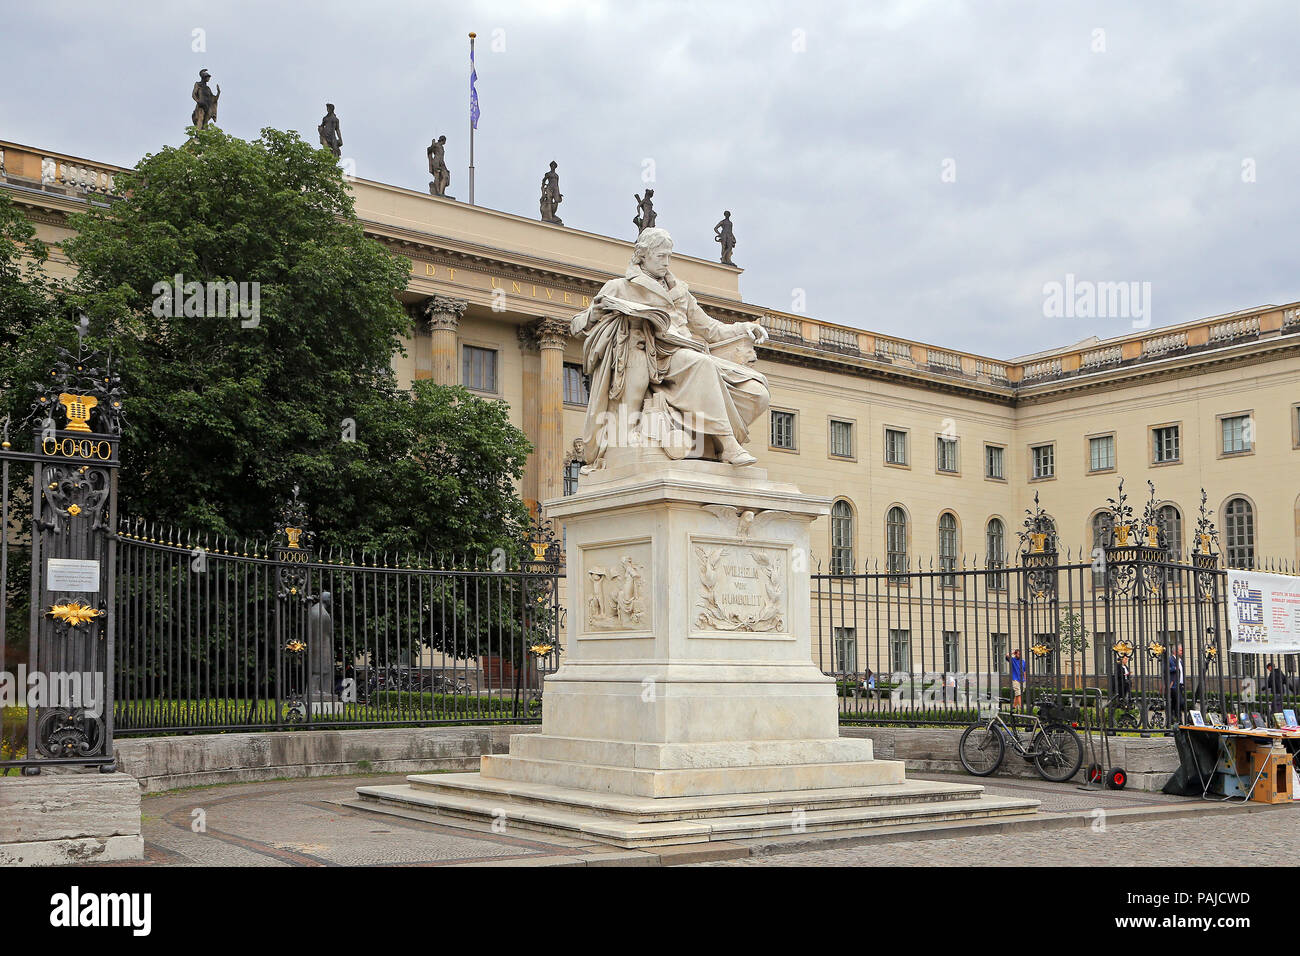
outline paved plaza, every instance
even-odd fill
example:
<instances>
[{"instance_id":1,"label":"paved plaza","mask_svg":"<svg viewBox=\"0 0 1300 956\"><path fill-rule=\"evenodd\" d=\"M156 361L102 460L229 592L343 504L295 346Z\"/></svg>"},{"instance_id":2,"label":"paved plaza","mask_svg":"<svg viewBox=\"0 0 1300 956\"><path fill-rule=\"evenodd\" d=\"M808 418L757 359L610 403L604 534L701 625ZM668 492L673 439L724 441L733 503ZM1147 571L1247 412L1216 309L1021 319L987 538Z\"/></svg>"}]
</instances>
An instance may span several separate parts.
<instances>
[{"instance_id":1,"label":"paved plaza","mask_svg":"<svg viewBox=\"0 0 1300 956\"><path fill-rule=\"evenodd\" d=\"M490 825L456 821L441 822L363 810L353 806L356 786L401 783L403 775L369 775L336 778L237 784L145 795L143 802L144 866L237 866L666 865L676 864L793 866L1056 865L1095 866L1153 865L1182 866L1229 858L1255 865L1300 865L1300 847L1296 846L1297 807L1234 806L1143 792L1082 791L1075 785L1006 778L985 781L990 794L1029 797L1043 802L1036 817L1007 821L974 821L932 826L827 834L799 833L751 840L629 850L509 826L497 833ZM971 780L960 775L918 774L918 778L953 781Z\"/></svg>"}]
</instances>

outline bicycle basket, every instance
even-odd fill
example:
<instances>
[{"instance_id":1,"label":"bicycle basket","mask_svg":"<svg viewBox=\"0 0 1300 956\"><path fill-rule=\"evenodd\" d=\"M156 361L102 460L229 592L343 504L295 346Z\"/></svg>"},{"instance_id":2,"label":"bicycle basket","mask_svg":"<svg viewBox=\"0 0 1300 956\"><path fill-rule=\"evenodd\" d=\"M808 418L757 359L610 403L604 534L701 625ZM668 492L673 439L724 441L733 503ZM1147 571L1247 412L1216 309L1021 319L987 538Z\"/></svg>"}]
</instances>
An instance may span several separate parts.
<instances>
[{"instance_id":1,"label":"bicycle basket","mask_svg":"<svg viewBox=\"0 0 1300 956\"><path fill-rule=\"evenodd\" d=\"M1070 723L1080 719L1080 711L1079 707L1067 706L1049 700L1039 704L1037 710L1038 716L1045 722L1059 722Z\"/></svg>"}]
</instances>

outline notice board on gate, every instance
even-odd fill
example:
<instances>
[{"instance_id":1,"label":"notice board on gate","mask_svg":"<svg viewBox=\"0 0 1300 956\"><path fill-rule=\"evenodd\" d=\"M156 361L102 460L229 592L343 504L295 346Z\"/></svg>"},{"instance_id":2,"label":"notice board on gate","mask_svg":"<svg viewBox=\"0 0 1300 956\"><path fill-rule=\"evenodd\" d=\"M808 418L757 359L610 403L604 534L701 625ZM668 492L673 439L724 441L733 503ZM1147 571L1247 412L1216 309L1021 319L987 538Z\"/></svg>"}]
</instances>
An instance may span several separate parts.
<instances>
[{"instance_id":1,"label":"notice board on gate","mask_svg":"<svg viewBox=\"0 0 1300 956\"><path fill-rule=\"evenodd\" d=\"M1228 617L1231 637L1229 651L1240 654L1300 653L1300 577L1230 569L1227 573Z\"/></svg>"}]
</instances>

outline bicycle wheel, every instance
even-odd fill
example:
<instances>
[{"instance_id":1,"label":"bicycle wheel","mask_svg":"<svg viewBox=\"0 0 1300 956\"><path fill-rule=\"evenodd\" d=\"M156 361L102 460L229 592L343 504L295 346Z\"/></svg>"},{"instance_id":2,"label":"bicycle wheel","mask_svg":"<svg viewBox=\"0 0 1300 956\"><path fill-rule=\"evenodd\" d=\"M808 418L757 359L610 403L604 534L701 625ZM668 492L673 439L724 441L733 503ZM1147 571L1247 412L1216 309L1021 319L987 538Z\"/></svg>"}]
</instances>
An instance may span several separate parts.
<instances>
[{"instance_id":1,"label":"bicycle wheel","mask_svg":"<svg viewBox=\"0 0 1300 956\"><path fill-rule=\"evenodd\" d=\"M1002 762L1005 751L1005 742L1001 731L993 725L976 723L966 729L959 742L959 759L965 769L973 775L982 777L992 774Z\"/></svg>"},{"instance_id":2,"label":"bicycle wheel","mask_svg":"<svg viewBox=\"0 0 1300 956\"><path fill-rule=\"evenodd\" d=\"M1054 782L1063 782L1072 778L1078 771L1082 763L1083 749L1079 735L1066 724L1051 724L1036 734L1033 741L1034 763L1042 779Z\"/></svg>"}]
</instances>

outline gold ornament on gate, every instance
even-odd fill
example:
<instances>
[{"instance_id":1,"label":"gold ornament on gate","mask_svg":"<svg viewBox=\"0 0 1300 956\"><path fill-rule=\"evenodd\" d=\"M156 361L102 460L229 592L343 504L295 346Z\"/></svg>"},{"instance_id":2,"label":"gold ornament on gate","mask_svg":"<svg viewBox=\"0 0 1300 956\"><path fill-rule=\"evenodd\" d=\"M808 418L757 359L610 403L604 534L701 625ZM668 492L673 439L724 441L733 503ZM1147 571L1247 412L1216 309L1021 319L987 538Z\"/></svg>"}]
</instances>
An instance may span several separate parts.
<instances>
[{"instance_id":1,"label":"gold ornament on gate","mask_svg":"<svg viewBox=\"0 0 1300 956\"><path fill-rule=\"evenodd\" d=\"M91 410L98 406L98 398L91 396L76 395L68 393L61 393L58 399L59 403L65 406L68 422L66 427L68 431L87 433L92 432L88 424Z\"/></svg>"},{"instance_id":2,"label":"gold ornament on gate","mask_svg":"<svg viewBox=\"0 0 1300 956\"><path fill-rule=\"evenodd\" d=\"M97 608L81 605L78 601L64 604L55 604L51 606L49 613L51 617L65 622L72 627L76 627L83 623L87 623L101 614Z\"/></svg>"},{"instance_id":3,"label":"gold ornament on gate","mask_svg":"<svg viewBox=\"0 0 1300 956\"><path fill-rule=\"evenodd\" d=\"M299 541L304 529L289 527L285 527L285 533L289 542L288 547L294 549L300 549Z\"/></svg>"}]
</instances>

